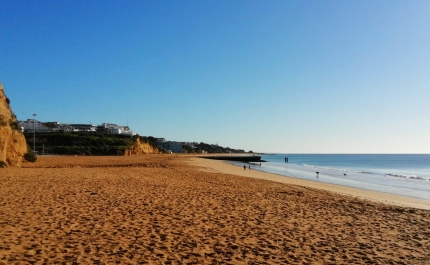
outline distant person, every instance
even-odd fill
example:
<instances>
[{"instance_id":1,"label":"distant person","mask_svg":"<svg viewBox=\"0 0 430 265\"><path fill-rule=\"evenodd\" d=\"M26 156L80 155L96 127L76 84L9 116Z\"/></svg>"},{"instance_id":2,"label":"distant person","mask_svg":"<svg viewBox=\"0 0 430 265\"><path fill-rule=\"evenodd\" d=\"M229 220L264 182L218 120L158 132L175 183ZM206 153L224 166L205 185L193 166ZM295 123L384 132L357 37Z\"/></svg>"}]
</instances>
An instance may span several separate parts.
<instances>
[{"instance_id":1,"label":"distant person","mask_svg":"<svg viewBox=\"0 0 430 265\"><path fill-rule=\"evenodd\" d=\"M250 171L250 165L248 166L249 168Z\"/></svg>"},{"instance_id":2,"label":"distant person","mask_svg":"<svg viewBox=\"0 0 430 265\"><path fill-rule=\"evenodd\" d=\"M287 162L287 158L285 156L285 164Z\"/></svg>"},{"instance_id":3,"label":"distant person","mask_svg":"<svg viewBox=\"0 0 430 265\"><path fill-rule=\"evenodd\" d=\"M246 170L246 165L242 166L244 167L244 170Z\"/></svg>"},{"instance_id":4,"label":"distant person","mask_svg":"<svg viewBox=\"0 0 430 265\"><path fill-rule=\"evenodd\" d=\"M319 176L319 172L316 172L317 176L318 178Z\"/></svg>"}]
</instances>

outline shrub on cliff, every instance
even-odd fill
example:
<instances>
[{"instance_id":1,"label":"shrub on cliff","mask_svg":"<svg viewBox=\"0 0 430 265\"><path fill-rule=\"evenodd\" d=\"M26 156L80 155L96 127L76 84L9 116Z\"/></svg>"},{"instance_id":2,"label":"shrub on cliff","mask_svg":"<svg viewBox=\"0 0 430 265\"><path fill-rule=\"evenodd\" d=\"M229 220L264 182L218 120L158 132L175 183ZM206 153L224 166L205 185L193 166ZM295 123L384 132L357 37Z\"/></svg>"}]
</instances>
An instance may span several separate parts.
<instances>
[{"instance_id":1,"label":"shrub on cliff","mask_svg":"<svg viewBox=\"0 0 430 265\"><path fill-rule=\"evenodd\" d=\"M24 154L24 159L29 162L35 162L37 161L37 157L35 153L30 149L32 148L28 148L28 153Z\"/></svg>"},{"instance_id":2,"label":"shrub on cliff","mask_svg":"<svg viewBox=\"0 0 430 265\"><path fill-rule=\"evenodd\" d=\"M18 122L15 120L10 120L9 123L10 127L14 130L16 130L21 131L21 127L20 129Z\"/></svg>"}]
</instances>

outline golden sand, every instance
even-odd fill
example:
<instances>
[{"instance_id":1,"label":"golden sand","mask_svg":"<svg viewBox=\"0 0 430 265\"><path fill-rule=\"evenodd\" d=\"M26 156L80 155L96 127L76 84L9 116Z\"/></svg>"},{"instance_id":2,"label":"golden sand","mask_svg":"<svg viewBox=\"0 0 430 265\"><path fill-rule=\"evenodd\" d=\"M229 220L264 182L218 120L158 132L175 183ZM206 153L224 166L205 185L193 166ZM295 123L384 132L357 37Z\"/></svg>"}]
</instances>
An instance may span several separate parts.
<instances>
[{"instance_id":1,"label":"golden sand","mask_svg":"<svg viewBox=\"0 0 430 265\"><path fill-rule=\"evenodd\" d=\"M300 184L296 185L227 174L223 170L240 174L255 174L250 170L244 171L232 166L200 159L169 155L147 155L128 157L40 157L36 164L26 164L21 168L0 169L0 264L259 264L430 264L430 211L422 209L403 207L366 200Z\"/></svg>"}]
</instances>

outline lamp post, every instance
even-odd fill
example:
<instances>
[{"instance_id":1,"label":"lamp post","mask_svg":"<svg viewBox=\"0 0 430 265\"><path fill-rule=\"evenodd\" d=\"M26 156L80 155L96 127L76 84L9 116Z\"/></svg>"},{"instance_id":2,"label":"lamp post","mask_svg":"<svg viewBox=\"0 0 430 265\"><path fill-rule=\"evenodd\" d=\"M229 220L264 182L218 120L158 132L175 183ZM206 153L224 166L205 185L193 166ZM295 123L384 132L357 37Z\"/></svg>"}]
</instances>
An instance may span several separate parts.
<instances>
[{"instance_id":1,"label":"lamp post","mask_svg":"<svg viewBox=\"0 0 430 265\"><path fill-rule=\"evenodd\" d=\"M36 118L34 118L38 115L37 114L33 114L34 120L33 119L34 127L34 140L33 151L36 155L35 144L35 140L36 142L35 136L35 132Z\"/></svg>"}]
</instances>

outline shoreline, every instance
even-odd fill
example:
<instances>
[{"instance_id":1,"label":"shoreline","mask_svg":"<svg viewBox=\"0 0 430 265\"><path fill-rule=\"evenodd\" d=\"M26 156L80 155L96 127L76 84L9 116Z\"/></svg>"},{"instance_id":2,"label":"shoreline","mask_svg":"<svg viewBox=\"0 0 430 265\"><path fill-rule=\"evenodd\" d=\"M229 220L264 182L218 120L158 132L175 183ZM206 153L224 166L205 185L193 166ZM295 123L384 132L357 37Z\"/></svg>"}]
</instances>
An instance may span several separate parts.
<instances>
[{"instance_id":1,"label":"shoreline","mask_svg":"<svg viewBox=\"0 0 430 265\"><path fill-rule=\"evenodd\" d=\"M211 160L188 156L189 160L189 164L200 167L205 171L241 176L260 179L286 184L290 184L323 190L343 195L351 196L357 198L390 205L405 207L409 207L421 209L430 210L430 201L405 196L356 188L320 182L299 179L297 178L269 173L261 171L249 169L243 170L242 167L226 163L225 161L217 160Z\"/></svg>"}]
</instances>

